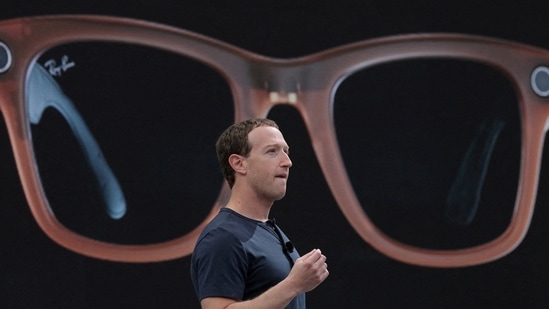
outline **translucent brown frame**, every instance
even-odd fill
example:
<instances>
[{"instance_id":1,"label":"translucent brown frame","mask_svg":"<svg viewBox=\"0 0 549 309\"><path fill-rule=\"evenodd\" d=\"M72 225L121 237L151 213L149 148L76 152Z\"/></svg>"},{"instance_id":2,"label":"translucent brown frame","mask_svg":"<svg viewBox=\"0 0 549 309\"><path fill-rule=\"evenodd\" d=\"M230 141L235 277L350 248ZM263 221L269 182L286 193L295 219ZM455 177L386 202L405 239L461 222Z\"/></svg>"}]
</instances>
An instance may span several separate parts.
<instances>
[{"instance_id":1,"label":"translucent brown frame","mask_svg":"<svg viewBox=\"0 0 549 309\"><path fill-rule=\"evenodd\" d=\"M490 38L457 34L420 34L397 36L364 41L293 59L277 59L264 57L198 34L159 24L121 18L98 16L49 16L8 20L0 22L0 40L12 53L11 65L0 77L0 105L8 130L22 185L33 215L41 228L52 240L71 250L95 258L128 262L147 262L167 260L189 255L202 228L228 199L230 189L224 184L216 204L202 224L185 236L163 243L138 246L128 246L101 242L78 235L67 229L56 219L47 202L35 164L25 103L24 87L31 65L44 50L66 42L95 40L124 42L155 47L193 58L211 66L225 77L233 93L235 105L235 121L256 117L264 117L275 104L291 104L302 114L323 173L342 212L359 235L368 243L383 254L400 261L417 265L437 267L455 267L479 264L499 258L510 252L521 242L527 231L532 217L536 194L543 141L548 126L549 100L533 93L531 82L532 74L538 66L549 63L549 52L538 48ZM332 115L332 99L339 83L347 76L358 70L381 63L410 58L434 58L438 57L472 60L490 65L509 77L517 91L520 105L523 143L519 186L513 216L509 226L501 236L491 242L471 248L439 251L413 247L393 240L377 229L362 209L352 188L339 152Z\"/></svg>"}]
</instances>

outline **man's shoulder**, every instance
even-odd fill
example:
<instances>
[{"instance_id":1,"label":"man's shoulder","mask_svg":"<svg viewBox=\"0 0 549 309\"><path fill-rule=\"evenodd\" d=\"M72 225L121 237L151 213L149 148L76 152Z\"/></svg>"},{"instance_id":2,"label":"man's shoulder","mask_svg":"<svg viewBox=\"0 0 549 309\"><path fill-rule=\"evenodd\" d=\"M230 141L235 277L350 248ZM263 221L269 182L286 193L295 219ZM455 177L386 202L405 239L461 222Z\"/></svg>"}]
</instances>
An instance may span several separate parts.
<instances>
[{"instance_id":1,"label":"man's shoulder","mask_svg":"<svg viewBox=\"0 0 549 309\"><path fill-rule=\"evenodd\" d=\"M236 242L241 242L253 235L257 227L257 223L251 220L248 220L232 212L224 210L214 217L206 226L199 237L198 244L206 239L209 242L214 242L217 244L233 244Z\"/></svg>"}]
</instances>

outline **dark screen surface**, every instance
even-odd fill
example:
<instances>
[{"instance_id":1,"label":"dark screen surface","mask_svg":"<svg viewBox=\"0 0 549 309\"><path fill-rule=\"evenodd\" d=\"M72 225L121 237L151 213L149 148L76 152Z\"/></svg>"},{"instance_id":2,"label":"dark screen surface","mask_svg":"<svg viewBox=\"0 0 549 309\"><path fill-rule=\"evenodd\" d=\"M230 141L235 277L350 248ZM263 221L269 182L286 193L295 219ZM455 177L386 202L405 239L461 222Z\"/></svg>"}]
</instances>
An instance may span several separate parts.
<instances>
[{"instance_id":1,"label":"dark screen surface","mask_svg":"<svg viewBox=\"0 0 549 309\"><path fill-rule=\"evenodd\" d=\"M358 236L343 216L332 196L317 162L304 124L297 110L282 105L272 110L269 116L278 122L291 150L293 164L286 197L274 205L271 214L301 253L320 248L327 257L330 275L324 283L307 295L308 308L420 308L541 307L549 302L545 289L549 284L549 246L546 242L549 198L545 189L549 180L543 162L533 222L525 239L515 251L499 260L479 266L453 269L435 269L409 265L392 260L375 251ZM485 2L468 3L456 1L423 3L404 1L280 1L274 2L252 1L136 1L130 4L120 0L94 1L93 7L73 1L12 1L0 5L0 19L49 14L80 13L122 16L158 22L197 32L263 55L282 58L300 56L356 41L396 34L427 32L458 32L491 36L549 48L546 12L549 5L541 0L528 5L518 2L493 3ZM41 231L32 217L22 192L6 131L4 125L0 130L0 273L2 277L0 285L1 302L8 308L200 308L189 277L190 257L159 263L131 264L102 261L82 256L58 246ZM199 130L209 130L206 122Z\"/></svg>"}]
</instances>

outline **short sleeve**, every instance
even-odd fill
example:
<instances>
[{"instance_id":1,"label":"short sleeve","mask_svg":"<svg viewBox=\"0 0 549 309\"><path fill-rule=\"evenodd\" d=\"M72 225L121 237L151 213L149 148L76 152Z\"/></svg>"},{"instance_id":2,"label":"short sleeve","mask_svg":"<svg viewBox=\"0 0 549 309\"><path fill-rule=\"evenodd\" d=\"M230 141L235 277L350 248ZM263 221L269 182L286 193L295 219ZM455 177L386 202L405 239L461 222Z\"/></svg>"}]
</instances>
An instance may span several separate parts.
<instances>
[{"instance_id":1,"label":"short sleeve","mask_svg":"<svg viewBox=\"0 0 549 309\"><path fill-rule=\"evenodd\" d=\"M207 297L224 297L234 299L238 301L242 300L245 289L246 281L247 267L248 263L246 253L241 242L232 234L220 228L211 231L199 240L193 253L191 270L193 282L199 299L201 300Z\"/></svg>"}]
</instances>

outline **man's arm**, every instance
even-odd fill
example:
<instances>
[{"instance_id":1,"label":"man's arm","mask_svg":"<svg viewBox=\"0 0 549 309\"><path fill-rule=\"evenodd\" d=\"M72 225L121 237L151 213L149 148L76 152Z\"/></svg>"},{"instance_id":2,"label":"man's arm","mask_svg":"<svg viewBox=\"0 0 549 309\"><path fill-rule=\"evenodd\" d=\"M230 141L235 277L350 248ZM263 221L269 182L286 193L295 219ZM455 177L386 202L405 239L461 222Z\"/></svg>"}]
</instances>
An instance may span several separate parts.
<instances>
[{"instance_id":1,"label":"man's arm","mask_svg":"<svg viewBox=\"0 0 549 309\"><path fill-rule=\"evenodd\" d=\"M327 269L326 258L319 249L315 249L297 259L292 269L287 277L282 281L254 299L240 302L233 299L217 297L212 297L204 298L201 302L202 309L210 309L229 308L233 309L244 308L276 309L285 307L298 295L309 291L315 288L326 279L329 274Z\"/></svg>"}]
</instances>

